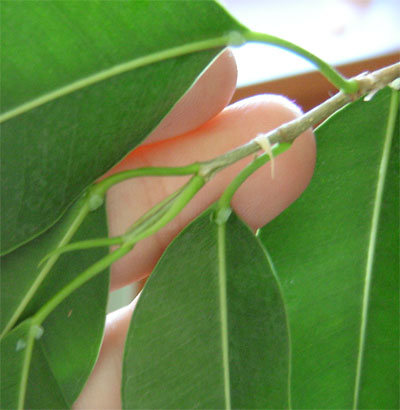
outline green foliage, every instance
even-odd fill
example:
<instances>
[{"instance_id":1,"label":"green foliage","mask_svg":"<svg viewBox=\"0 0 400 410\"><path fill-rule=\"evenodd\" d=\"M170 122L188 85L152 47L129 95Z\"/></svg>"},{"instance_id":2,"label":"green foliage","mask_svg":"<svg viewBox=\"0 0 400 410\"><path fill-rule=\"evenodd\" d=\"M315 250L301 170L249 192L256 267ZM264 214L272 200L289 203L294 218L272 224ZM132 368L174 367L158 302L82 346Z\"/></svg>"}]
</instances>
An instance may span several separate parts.
<instances>
[{"instance_id":1,"label":"green foliage","mask_svg":"<svg viewBox=\"0 0 400 410\"><path fill-rule=\"evenodd\" d=\"M2 4L1 23L2 45L1 49L2 73L1 103L1 253L9 253L2 258L1 291L2 375L2 407L16 408L23 403L24 383L21 378L29 376L25 406L63 407L71 405L82 388L96 359L103 331L108 285L107 274L95 278L66 300L44 322L44 335L33 347L32 363L24 348L16 351L15 336L22 329L27 329L21 339L27 338L32 327L24 324L7 334L11 327L33 314L86 267L101 257L105 250L81 252L57 258L42 267L37 265L51 250L70 241L106 236L104 210L89 216L80 228L87 204L82 198L60 219L66 209L86 187L139 144L170 110L222 48L214 48L149 65L142 60L189 42L212 39L241 26L214 2L178 4L146 1L119 3L98 1L84 2L56 1L52 2L33 1L29 2L6 2ZM46 353L45 370L36 356L47 349L53 352L64 351L65 355ZM131 62L128 70L117 65ZM45 391L52 385L54 397Z\"/></svg>"},{"instance_id":2,"label":"green foliage","mask_svg":"<svg viewBox=\"0 0 400 410\"><path fill-rule=\"evenodd\" d=\"M150 133L219 52L220 48L190 54L141 67L141 59L187 43L216 38L242 27L214 2L185 2L185 7L179 2L130 1L122 3L97 0L88 2L53 1L3 2L1 15L2 39L1 55L3 80L1 90L1 117L7 118L2 125L1 152L1 205L2 211L1 254L8 252L33 238L52 225L85 188L121 159ZM118 64L137 62L138 69L118 69Z\"/></svg>"},{"instance_id":3,"label":"green foliage","mask_svg":"<svg viewBox=\"0 0 400 410\"><path fill-rule=\"evenodd\" d=\"M318 160L312 184L297 202L260 231L258 239L229 209L229 199L241 182L262 163L262 158L240 176L219 205L214 205L187 227L169 246L146 285L133 316L126 344L122 385L123 406L127 408L399 408L399 213L398 178L399 144L398 93L387 87L367 102L359 99L334 115L317 129ZM86 2L54 1L7 1L2 3L1 24L2 48L1 123L1 321L1 408L70 408L81 391L97 359L103 334L109 282L108 272L92 269L98 275L74 289L68 287L108 254L106 248L88 249L62 254L67 243L107 237L106 218L101 196L93 197L92 183L133 149L156 127L220 51L232 41L259 40L288 48L314 62L335 83L353 90L359 82L345 79L311 53L273 36L250 32L213 1L200 2L150 1L108 2L97 0ZM206 181L200 163L172 171L166 168L137 170L131 176L194 174L188 188L170 196L141 219L129 234L131 240L154 231L178 213ZM129 249L126 235L121 237L120 256ZM224 216L217 220L213 213L220 204ZM98 210L91 210L93 198L100 201ZM128 175L119 175L110 184L126 179Z\"/></svg>"},{"instance_id":4,"label":"green foliage","mask_svg":"<svg viewBox=\"0 0 400 410\"><path fill-rule=\"evenodd\" d=\"M294 408L353 408L353 401L356 408L399 408L399 291L399 201L398 190L399 150L399 121L395 130L391 129L388 120L391 107L396 115L396 92L385 89L368 102L358 101L339 112L316 130L318 145L318 158L314 176L308 188L301 198L261 231L260 238L270 253L282 285L288 311L292 342L292 399ZM379 194L380 184L383 191Z\"/></svg>"},{"instance_id":5,"label":"green foliage","mask_svg":"<svg viewBox=\"0 0 400 410\"><path fill-rule=\"evenodd\" d=\"M206 212L184 230L167 249L147 283L134 313L127 338L124 361L122 394L124 409L159 408L261 408L287 408L288 402L289 343L285 309L277 281L271 270L264 250L252 232L235 215L231 216L226 225L218 225L212 220L212 210Z\"/></svg>"}]
</instances>

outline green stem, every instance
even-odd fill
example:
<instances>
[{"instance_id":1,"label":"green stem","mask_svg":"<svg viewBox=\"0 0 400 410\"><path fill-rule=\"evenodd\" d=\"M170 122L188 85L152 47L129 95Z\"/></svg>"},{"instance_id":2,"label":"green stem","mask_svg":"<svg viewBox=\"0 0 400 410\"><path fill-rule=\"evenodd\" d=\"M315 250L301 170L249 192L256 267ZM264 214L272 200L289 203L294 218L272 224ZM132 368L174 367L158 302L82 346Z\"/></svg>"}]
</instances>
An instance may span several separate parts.
<instances>
[{"instance_id":1,"label":"green stem","mask_svg":"<svg viewBox=\"0 0 400 410\"><path fill-rule=\"evenodd\" d=\"M81 241L72 243L59 248L55 249L43 258L39 264L39 266L43 264L46 260L53 256L63 254L61 253L70 252L76 250L80 250L93 248L98 247L103 247L115 245L122 245L123 241L122 237L118 236L119 237L103 238L99 238Z\"/></svg>"},{"instance_id":2,"label":"green stem","mask_svg":"<svg viewBox=\"0 0 400 410\"><path fill-rule=\"evenodd\" d=\"M152 208L142 216L130 226L124 234L127 235L134 231L137 233L140 231L144 231L162 217L170 208L175 199L185 190L190 181L184 185L176 191L160 202Z\"/></svg>"},{"instance_id":3,"label":"green stem","mask_svg":"<svg viewBox=\"0 0 400 410\"><path fill-rule=\"evenodd\" d=\"M202 51L229 46L241 45L247 41L255 41L278 46L291 51L305 58L315 64L321 71L333 84L346 93L353 93L357 91L357 83L352 80L347 80L326 63L308 51L292 43L271 35L250 31L236 32L234 31L221 36L178 46L163 50L117 65L74 82L66 86L50 92L6 112L0 115L0 123L4 122L19 115L32 110L51 101L55 100L95 84L124 73L129 72L138 68L173 58Z\"/></svg>"},{"instance_id":4,"label":"green stem","mask_svg":"<svg viewBox=\"0 0 400 410\"><path fill-rule=\"evenodd\" d=\"M185 185L152 208L129 228L125 234L125 236L129 233L135 231L137 234L146 230L160 219L168 210L172 205L175 198L185 189L187 185ZM45 261L54 256L67 252L92 248L116 245L121 245L125 242L124 237L120 236L109 238L99 238L86 240L77 242L56 248L48 254L39 262L38 266L41 266ZM87 198L88 203L93 202L92 199L96 196L99 191L95 191L92 188ZM124 173L124 178L129 177L128 173Z\"/></svg>"},{"instance_id":5,"label":"green stem","mask_svg":"<svg viewBox=\"0 0 400 410\"><path fill-rule=\"evenodd\" d=\"M44 305L39 309L33 317L33 322L40 326L49 314L64 300L78 288L98 274L107 268L113 263L129 252L134 246L130 244L123 244L123 245L111 253L110 253L92 265L68 284Z\"/></svg>"},{"instance_id":6,"label":"green stem","mask_svg":"<svg viewBox=\"0 0 400 410\"><path fill-rule=\"evenodd\" d=\"M290 42L271 35L252 31L242 33L244 40L264 43L277 46L290 51L304 58L314 64L327 79L340 90L347 94L352 94L358 91L358 82L353 79L347 79L344 77L330 65L310 52Z\"/></svg>"},{"instance_id":7,"label":"green stem","mask_svg":"<svg viewBox=\"0 0 400 410\"><path fill-rule=\"evenodd\" d=\"M243 169L231 182L225 190L221 196L217 203L216 208L217 219L220 220L220 223L223 223L224 215L229 216L230 212L230 204L233 196L237 190L249 176L266 163L271 159L267 152L258 157ZM277 144L272 148L272 153L273 157L274 157L284 152L290 148L291 144L289 143L283 143ZM222 216L222 221L221 219L217 216Z\"/></svg>"},{"instance_id":8,"label":"green stem","mask_svg":"<svg viewBox=\"0 0 400 410\"><path fill-rule=\"evenodd\" d=\"M24 348L24 354L23 365L21 371L20 388L18 394L18 400L17 409L20 410L24 409L25 400L28 381L29 371L35 339L35 330L36 326L33 321L29 320L32 323L30 323L26 341L25 340L26 345Z\"/></svg>"},{"instance_id":9,"label":"green stem","mask_svg":"<svg viewBox=\"0 0 400 410\"><path fill-rule=\"evenodd\" d=\"M0 341L16 323L26 307L35 294L47 275L58 260L58 255L54 255L49 258L30 287L26 294L17 307L9 321L4 328L2 333L0 336ZM68 243L77 231L90 211L88 205L86 197L84 196L79 199L76 205L77 209L76 215L67 231L61 239L57 247L62 247Z\"/></svg>"},{"instance_id":10,"label":"green stem","mask_svg":"<svg viewBox=\"0 0 400 410\"><path fill-rule=\"evenodd\" d=\"M153 234L164 226L176 216L201 188L205 183L204 178L200 176L194 176L185 187L185 188L172 204L165 214L154 224L144 231L140 231L139 235L135 230L122 237L124 242L120 247L91 266L67 285L43 306L40 309L33 317L34 323L40 326L49 314L64 300L73 292L89 280L107 268L113 263L129 252L138 241ZM105 242L108 238L93 241Z\"/></svg>"},{"instance_id":11,"label":"green stem","mask_svg":"<svg viewBox=\"0 0 400 410\"><path fill-rule=\"evenodd\" d=\"M128 179L137 177L154 176L180 176L191 175L195 174L199 171L200 165L199 163L194 163L189 165L180 167L146 167L124 171L112 175L97 183L93 188L93 194L96 194L102 196L114 185L124 181Z\"/></svg>"},{"instance_id":12,"label":"green stem","mask_svg":"<svg viewBox=\"0 0 400 410\"><path fill-rule=\"evenodd\" d=\"M126 242L135 243L155 233L179 214L186 205L205 184L205 179L201 176L195 175L185 186L181 193L174 200L167 209L165 213L146 229L136 229L130 230L124 235Z\"/></svg>"}]
</instances>

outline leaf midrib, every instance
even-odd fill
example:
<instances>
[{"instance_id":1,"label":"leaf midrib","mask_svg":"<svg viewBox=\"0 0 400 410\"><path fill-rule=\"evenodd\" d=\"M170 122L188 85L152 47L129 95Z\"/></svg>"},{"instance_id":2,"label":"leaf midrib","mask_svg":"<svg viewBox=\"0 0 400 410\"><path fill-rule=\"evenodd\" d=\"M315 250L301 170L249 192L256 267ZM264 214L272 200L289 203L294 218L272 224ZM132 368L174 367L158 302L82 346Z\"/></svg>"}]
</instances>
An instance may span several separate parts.
<instances>
[{"instance_id":1,"label":"leaf midrib","mask_svg":"<svg viewBox=\"0 0 400 410\"><path fill-rule=\"evenodd\" d=\"M229 352L228 329L228 319L227 296L227 286L226 263L226 224L224 223L218 225L217 231L218 255L218 273L219 295L220 320L221 322L221 343L222 355L223 373L224 389L225 409L231 409L230 375L229 362Z\"/></svg>"},{"instance_id":2,"label":"leaf midrib","mask_svg":"<svg viewBox=\"0 0 400 410\"><path fill-rule=\"evenodd\" d=\"M215 37L205 40L190 43L175 47L169 48L119 64L86 77L27 102L20 105L0 115L0 123L2 123L34 109L49 102L56 100L72 93L108 79L144 66L152 64L169 59L192 53L225 46L229 44L230 35Z\"/></svg>"},{"instance_id":3,"label":"leaf midrib","mask_svg":"<svg viewBox=\"0 0 400 410\"><path fill-rule=\"evenodd\" d=\"M21 410L24 406L26 394L30 365L34 344L34 339L32 331L32 326L29 327L28 333L27 340L25 348L25 353L23 357L23 364L21 374L20 384L20 388L18 396L18 403L17 408Z\"/></svg>"},{"instance_id":4,"label":"leaf midrib","mask_svg":"<svg viewBox=\"0 0 400 410\"><path fill-rule=\"evenodd\" d=\"M378 172L378 178L377 182L372 215L370 236L368 243L367 260L365 274L365 279L363 293L361 317L359 346L358 351L356 371L355 386L353 402L353 409L357 409L358 407L361 379L367 327L368 317L369 299L370 293L377 236L379 226L380 214L383 198L384 188L389 161L391 145L393 138L397 112L398 104L398 98L396 90L392 90L389 106L389 111L381 160Z\"/></svg>"}]
</instances>

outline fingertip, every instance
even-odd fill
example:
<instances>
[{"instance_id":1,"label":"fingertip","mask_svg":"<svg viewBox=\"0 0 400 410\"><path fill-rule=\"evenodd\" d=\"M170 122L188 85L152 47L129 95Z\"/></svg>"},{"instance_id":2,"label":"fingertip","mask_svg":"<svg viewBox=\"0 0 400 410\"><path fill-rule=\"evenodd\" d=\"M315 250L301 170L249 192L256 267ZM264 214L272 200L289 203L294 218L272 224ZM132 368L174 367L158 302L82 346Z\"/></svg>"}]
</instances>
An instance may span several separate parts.
<instances>
[{"instance_id":1,"label":"fingertip","mask_svg":"<svg viewBox=\"0 0 400 410\"><path fill-rule=\"evenodd\" d=\"M225 108L230 101L235 91L237 78L237 68L235 59L230 49L226 49L212 62L200 76L195 83L177 103L170 112L150 135L145 141L145 144L152 143L183 134L195 129L216 115Z\"/></svg>"},{"instance_id":2,"label":"fingertip","mask_svg":"<svg viewBox=\"0 0 400 410\"><path fill-rule=\"evenodd\" d=\"M181 98L156 128L145 140L141 145L132 151L120 162L105 174L101 179L105 177L130 168L130 164L133 156L137 156L139 150L144 149L148 146L160 142L165 142L170 139L192 131L200 127L221 112L229 103L236 89L237 73L237 68L234 56L230 49L226 49L208 66L195 83Z\"/></svg>"}]
</instances>

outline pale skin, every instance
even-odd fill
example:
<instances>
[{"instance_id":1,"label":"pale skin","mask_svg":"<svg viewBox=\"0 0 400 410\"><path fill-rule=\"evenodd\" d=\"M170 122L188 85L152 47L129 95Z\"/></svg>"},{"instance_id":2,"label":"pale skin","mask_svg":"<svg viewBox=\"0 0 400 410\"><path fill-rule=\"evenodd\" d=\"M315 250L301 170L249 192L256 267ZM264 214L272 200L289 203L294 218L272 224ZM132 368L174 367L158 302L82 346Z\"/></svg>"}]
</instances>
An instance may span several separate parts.
<instances>
[{"instance_id":1,"label":"pale skin","mask_svg":"<svg viewBox=\"0 0 400 410\"><path fill-rule=\"evenodd\" d=\"M227 50L212 64L195 85L180 101L159 126L140 147L135 150L110 172L114 172L145 166L173 166L186 165L199 160L207 160L245 143L261 132L266 132L300 115L299 108L283 97L268 95L253 97L227 107L235 89L237 72L235 62L231 53ZM300 195L309 183L314 169L316 151L313 133L309 129L297 139L289 150L275 159L275 171L272 179L269 164L260 169L247 180L235 194L232 205L236 213L254 229L263 226L280 213ZM227 184L251 158L248 158L222 171L201 190L178 217L156 234L140 242L133 251L113 265L111 271L111 289L115 290L149 275L163 251L176 234L220 196ZM96 366L83 391L74 405L75 409L121 409L120 391L123 347L136 298L130 305L108 315L104 340ZM186 179L181 177L150 177L129 180L112 188L107 196L107 209L111 236L121 234L138 218L150 208L181 186Z\"/></svg>"}]
</instances>

